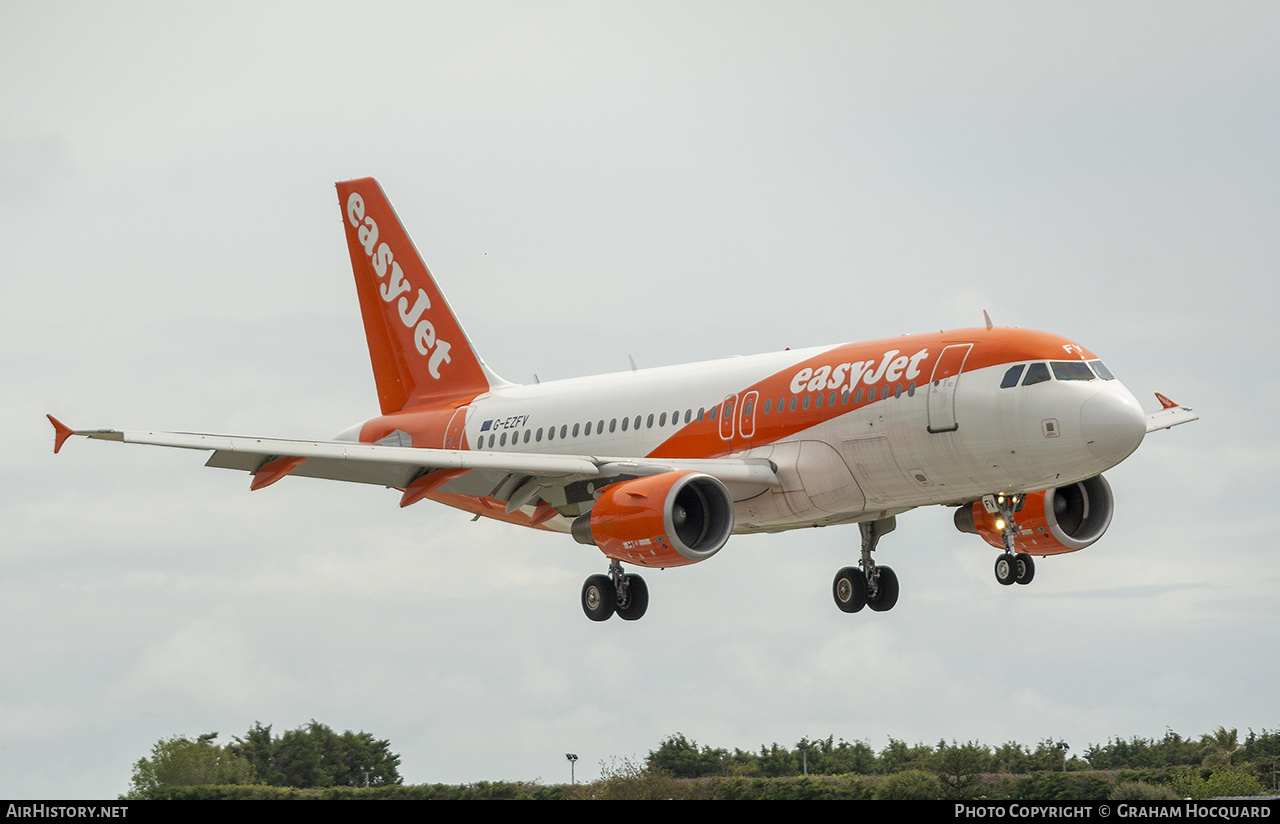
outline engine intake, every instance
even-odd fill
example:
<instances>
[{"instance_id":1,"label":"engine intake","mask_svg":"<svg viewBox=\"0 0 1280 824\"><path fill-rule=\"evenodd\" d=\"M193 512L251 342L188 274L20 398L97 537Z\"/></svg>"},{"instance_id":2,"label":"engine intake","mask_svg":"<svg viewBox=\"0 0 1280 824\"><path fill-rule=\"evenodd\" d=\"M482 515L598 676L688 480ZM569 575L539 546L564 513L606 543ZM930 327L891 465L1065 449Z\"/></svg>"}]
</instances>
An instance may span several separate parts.
<instances>
[{"instance_id":1,"label":"engine intake","mask_svg":"<svg viewBox=\"0 0 1280 824\"><path fill-rule=\"evenodd\" d=\"M608 557L647 567L672 567L695 563L715 555L728 539L734 527L734 503L724 485L713 477L698 472L683 471L663 473L616 483L605 488L589 513L580 516L572 523L572 535L581 543L597 546Z\"/></svg>"}]
</instances>

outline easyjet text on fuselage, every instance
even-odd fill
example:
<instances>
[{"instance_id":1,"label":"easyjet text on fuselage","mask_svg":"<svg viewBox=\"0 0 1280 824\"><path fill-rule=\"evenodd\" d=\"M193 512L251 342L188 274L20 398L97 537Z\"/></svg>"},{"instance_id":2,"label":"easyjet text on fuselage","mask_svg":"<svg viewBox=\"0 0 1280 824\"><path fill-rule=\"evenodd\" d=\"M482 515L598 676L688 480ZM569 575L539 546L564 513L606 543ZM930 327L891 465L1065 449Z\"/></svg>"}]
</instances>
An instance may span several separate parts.
<instances>
[{"instance_id":1,"label":"easyjet text on fuselage","mask_svg":"<svg viewBox=\"0 0 1280 824\"><path fill-rule=\"evenodd\" d=\"M898 350L888 350L878 361L875 359L801 368L793 377L790 384L791 392L797 394L807 391L813 392L845 388L851 390L862 380L866 385L874 385L882 381L893 382L902 379L913 380L921 374L920 363L930 355L926 347L911 355L900 355Z\"/></svg>"}]
</instances>

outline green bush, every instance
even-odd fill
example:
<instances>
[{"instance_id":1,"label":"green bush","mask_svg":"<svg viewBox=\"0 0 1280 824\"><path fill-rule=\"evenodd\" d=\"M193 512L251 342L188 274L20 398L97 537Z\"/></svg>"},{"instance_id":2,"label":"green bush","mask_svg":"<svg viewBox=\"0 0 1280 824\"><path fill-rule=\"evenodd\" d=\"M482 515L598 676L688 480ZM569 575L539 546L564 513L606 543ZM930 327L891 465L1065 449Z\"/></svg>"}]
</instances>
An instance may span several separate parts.
<instances>
[{"instance_id":1,"label":"green bush","mask_svg":"<svg viewBox=\"0 0 1280 824\"><path fill-rule=\"evenodd\" d=\"M879 780L873 792L873 797L877 800L938 800L943 798L942 786L936 775L925 770L911 769L887 776Z\"/></svg>"}]
</instances>

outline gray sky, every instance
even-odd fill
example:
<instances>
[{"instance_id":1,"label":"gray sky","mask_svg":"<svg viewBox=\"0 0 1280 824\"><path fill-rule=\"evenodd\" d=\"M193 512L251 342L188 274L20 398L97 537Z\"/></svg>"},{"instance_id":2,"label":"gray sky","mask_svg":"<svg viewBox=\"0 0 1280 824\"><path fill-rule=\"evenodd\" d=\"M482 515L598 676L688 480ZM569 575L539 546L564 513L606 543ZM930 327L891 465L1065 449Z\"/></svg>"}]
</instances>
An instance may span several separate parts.
<instances>
[{"instance_id":1,"label":"gray sky","mask_svg":"<svg viewBox=\"0 0 1280 824\"><path fill-rule=\"evenodd\" d=\"M4 378L0 534L0 797L109 797L126 790L132 764L161 737L219 731L224 742L260 721L282 731L314 720L390 739L408 783L568 779L567 751L587 781L612 759L640 759L670 733L742 750L825 735L870 743L1065 739L1077 753L1108 738L1278 728L1279 528L1269 470L1280 462L1272 345L1280 293L1280 10L1274 3L697 3L219 4L6 2L0 5L0 364ZM991 575L995 552L936 508L902 515L877 554L899 574L903 595L892 613L844 615L831 603L831 577L858 552L855 527L736 537L710 562L646 575L653 600L643 622L591 624L577 605L582 579L607 567L597 550L424 503L400 511L397 492L295 478L250 495L246 475L202 468L203 454L75 440L54 458L47 411L78 427L148 428L325 438L377 411L333 181L378 176L483 357L505 378L525 382L693 360L979 324L985 308L998 324L1055 330L1095 350L1150 410L1157 390L1196 408L1202 421L1155 435L1109 476L1118 504L1111 530L1094 548L1040 562L1033 586L1002 589Z\"/></svg>"}]
</instances>

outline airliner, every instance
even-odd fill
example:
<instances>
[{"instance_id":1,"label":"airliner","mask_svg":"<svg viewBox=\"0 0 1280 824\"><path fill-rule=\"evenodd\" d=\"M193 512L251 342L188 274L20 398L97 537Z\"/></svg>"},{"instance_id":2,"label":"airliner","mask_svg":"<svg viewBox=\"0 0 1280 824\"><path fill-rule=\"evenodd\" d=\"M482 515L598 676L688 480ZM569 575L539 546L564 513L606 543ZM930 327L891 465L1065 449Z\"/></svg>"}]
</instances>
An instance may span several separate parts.
<instances>
[{"instance_id":1,"label":"airliner","mask_svg":"<svg viewBox=\"0 0 1280 824\"><path fill-rule=\"evenodd\" d=\"M402 508L426 498L483 518L562 533L603 553L608 570L585 579L580 604L591 621L640 619L648 609L649 593L644 578L623 568L674 568L710 560L734 535L856 523L860 531L861 554L834 575L833 599L842 612L887 611L898 601L899 583L893 570L872 558L880 539L895 528L897 515L925 505L955 507L954 524L995 547L995 578L1003 585L1031 583L1034 558L1081 550L1101 539L1113 516L1113 494L1102 474L1135 451L1146 434L1198 419L1192 410L1157 394L1161 408L1149 414L1091 350L1048 332L994 327L988 317L977 327L522 385L505 381L479 357L376 180L368 177L336 184L381 413L324 441L169 432L72 429L51 415L57 453L70 436L210 451L206 466L246 471L253 491L296 476L381 485L399 491Z\"/></svg>"}]
</instances>

